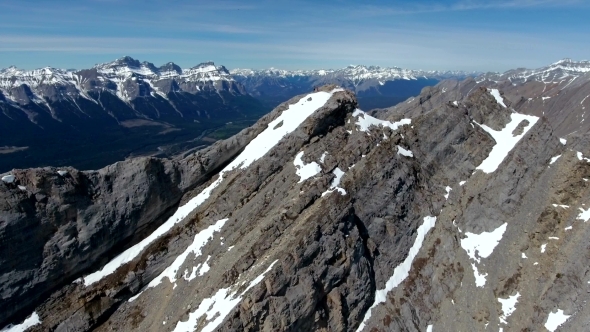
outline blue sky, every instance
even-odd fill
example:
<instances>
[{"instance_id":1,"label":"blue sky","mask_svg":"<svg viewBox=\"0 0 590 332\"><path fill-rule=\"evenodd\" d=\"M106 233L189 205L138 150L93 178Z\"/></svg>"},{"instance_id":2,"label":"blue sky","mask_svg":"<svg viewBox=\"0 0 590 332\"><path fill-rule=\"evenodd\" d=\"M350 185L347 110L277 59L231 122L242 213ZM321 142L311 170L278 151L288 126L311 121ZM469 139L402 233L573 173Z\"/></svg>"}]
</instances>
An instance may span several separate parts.
<instances>
[{"instance_id":1,"label":"blue sky","mask_svg":"<svg viewBox=\"0 0 590 332\"><path fill-rule=\"evenodd\" d=\"M82 1L2 0L0 4L0 68L12 65L26 69L48 66L63 68L86 68L127 55L159 65L172 61L183 67L190 67L209 59L230 68L274 68L293 69L338 68L351 64L391 66L413 69L503 71L518 67L537 68L566 57L578 60L590 59L590 1L562 0L430 1L267 1L95 0Z\"/></svg>"}]
</instances>

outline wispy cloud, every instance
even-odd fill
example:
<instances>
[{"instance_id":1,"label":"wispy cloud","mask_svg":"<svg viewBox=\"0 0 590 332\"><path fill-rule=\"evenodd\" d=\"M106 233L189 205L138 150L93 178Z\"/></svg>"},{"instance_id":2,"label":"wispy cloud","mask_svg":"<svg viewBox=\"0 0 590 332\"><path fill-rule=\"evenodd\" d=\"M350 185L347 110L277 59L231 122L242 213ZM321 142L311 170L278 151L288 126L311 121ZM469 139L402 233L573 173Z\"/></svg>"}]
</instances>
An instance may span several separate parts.
<instances>
[{"instance_id":1,"label":"wispy cloud","mask_svg":"<svg viewBox=\"0 0 590 332\"><path fill-rule=\"evenodd\" d=\"M463 11L493 9L516 9L539 8L570 7L577 6L588 7L588 3L581 0L525 0L493 1L465 0L452 3L444 1L424 3L420 2L416 2L401 4L394 6L380 5L364 5L354 9L354 15L381 16L417 14L442 12Z\"/></svg>"}]
</instances>

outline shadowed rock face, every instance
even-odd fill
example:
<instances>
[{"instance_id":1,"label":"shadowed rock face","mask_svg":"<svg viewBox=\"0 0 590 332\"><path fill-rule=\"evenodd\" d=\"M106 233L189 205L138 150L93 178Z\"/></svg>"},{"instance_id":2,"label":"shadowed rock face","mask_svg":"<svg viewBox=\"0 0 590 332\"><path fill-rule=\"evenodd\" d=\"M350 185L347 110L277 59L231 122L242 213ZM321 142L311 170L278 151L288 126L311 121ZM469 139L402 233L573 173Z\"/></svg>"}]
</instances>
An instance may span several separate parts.
<instances>
[{"instance_id":1,"label":"shadowed rock face","mask_svg":"<svg viewBox=\"0 0 590 332\"><path fill-rule=\"evenodd\" d=\"M164 160L153 158L129 160L94 172L79 172L71 168L64 177L51 168L14 171L14 183L0 183L0 193L7 203L2 207L0 237L12 241L0 250L20 250L18 256L1 254L3 281L19 275L3 292L2 323L21 321L34 310L41 320L31 331L181 331L190 330L249 331L355 331L362 323L365 331L425 331L428 326L444 331L515 330L542 331L549 317L559 309L570 316L561 328L580 332L585 325L589 258L585 254L589 229L582 212L588 208L590 157L586 135L572 136L563 146L547 118L517 120L507 99L503 108L487 88L475 88L456 103L444 101L440 87L427 89L406 108L389 110L387 123L356 110L356 98L351 92L325 87L322 91L293 98L238 135L182 159ZM118 269L87 285L88 275L155 229L177 208L203 192L211 193L199 206ZM288 111L318 100L329 91L329 99L277 142L269 140L265 156L235 169L223 168L234 158L240 159L257 137L289 125ZM486 173L476 168L496 154L496 140L514 141L513 147L496 159L497 168ZM22 246L23 238L39 238L35 246ZM501 304L508 298L517 298L514 310Z\"/></svg>"}]
</instances>

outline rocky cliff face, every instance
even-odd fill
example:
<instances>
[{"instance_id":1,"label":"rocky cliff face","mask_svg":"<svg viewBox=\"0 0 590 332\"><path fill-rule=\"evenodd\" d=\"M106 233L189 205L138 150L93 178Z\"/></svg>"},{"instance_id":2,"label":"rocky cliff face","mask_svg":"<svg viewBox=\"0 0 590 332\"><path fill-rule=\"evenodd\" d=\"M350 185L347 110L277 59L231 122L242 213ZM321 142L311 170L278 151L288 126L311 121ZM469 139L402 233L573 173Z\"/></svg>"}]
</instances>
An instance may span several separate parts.
<instances>
[{"instance_id":1,"label":"rocky cliff face","mask_svg":"<svg viewBox=\"0 0 590 332\"><path fill-rule=\"evenodd\" d=\"M1 213L2 263L2 297L1 323L21 323L32 331L283 331L505 331L583 330L586 325L590 258L586 254L590 161L585 134L561 141L548 118L514 112L513 105L499 91L477 86L455 103L437 101L437 89L426 89L410 108L389 110L384 121L358 110L353 93L329 85L320 91L293 98L231 140L219 142L205 151L175 160L144 159L127 161L92 173L68 169L65 175L55 174L55 169L15 170L3 177L0 194L7 199ZM32 246L24 242L31 238L40 239Z\"/></svg>"}]
</instances>

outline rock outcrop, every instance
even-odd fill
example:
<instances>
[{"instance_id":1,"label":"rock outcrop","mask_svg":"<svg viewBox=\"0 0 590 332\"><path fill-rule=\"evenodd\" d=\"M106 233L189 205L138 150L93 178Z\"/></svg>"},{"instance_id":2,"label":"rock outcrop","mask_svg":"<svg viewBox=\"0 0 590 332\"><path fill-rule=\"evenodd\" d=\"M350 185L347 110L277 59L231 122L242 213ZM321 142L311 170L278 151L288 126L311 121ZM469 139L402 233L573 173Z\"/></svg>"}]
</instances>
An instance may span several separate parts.
<instances>
[{"instance_id":1,"label":"rock outcrop","mask_svg":"<svg viewBox=\"0 0 590 332\"><path fill-rule=\"evenodd\" d=\"M546 117L518 114L500 92L476 87L454 103L445 100L435 88L425 89L411 107L381 112L388 120L379 120L357 109L353 93L329 85L317 92L295 97L231 140L219 142L204 151L175 160L143 159L126 161L95 172L69 171L64 177L52 169L14 170L14 180L0 184L0 194L7 199L1 213L0 238L14 241L0 250L20 250L17 255L2 254L2 281L18 275L22 279L3 289L2 304L11 309L0 317L0 325L29 318L30 331L357 331L434 331L562 330L583 331L586 323L590 258L586 254L590 161L586 135L571 136L564 145ZM41 239L28 247L23 239ZM44 292L32 299L31 294L41 288Z\"/></svg>"}]
</instances>

